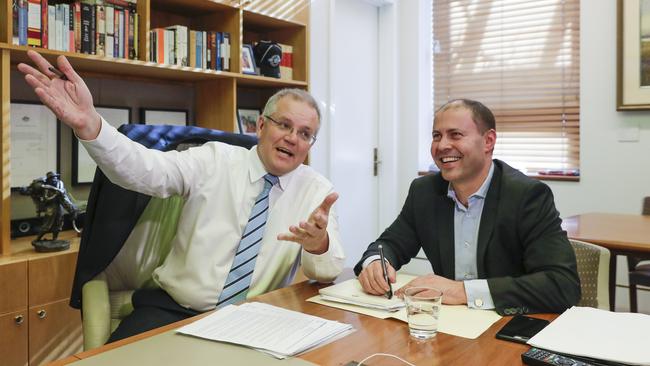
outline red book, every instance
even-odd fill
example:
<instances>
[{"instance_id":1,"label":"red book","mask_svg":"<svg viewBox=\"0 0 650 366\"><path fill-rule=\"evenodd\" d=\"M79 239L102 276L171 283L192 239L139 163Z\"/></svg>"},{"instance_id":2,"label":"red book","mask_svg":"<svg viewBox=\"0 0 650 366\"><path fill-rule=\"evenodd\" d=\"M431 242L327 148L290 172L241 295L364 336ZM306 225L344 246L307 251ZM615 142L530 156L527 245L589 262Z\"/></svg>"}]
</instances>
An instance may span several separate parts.
<instances>
[{"instance_id":1,"label":"red book","mask_svg":"<svg viewBox=\"0 0 650 366\"><path fill-rule=\"evenodd\" d=\"M41 47L46 48L48 48L48 0L42 0L41 7L41 30L42 28L41 37Z\"/></svg>"},{"instance_id":2,"label":"red book","mask_svg":"<svg viewBox=\"0 0 650 366\"><path fill-rule=\"evenodd\" d=\"M28 0L28 9L27 38L28 36L27 43L30 46L41 47L41 36L42 32L41 19L41 0Z\"/></svg>"}]
</instances>

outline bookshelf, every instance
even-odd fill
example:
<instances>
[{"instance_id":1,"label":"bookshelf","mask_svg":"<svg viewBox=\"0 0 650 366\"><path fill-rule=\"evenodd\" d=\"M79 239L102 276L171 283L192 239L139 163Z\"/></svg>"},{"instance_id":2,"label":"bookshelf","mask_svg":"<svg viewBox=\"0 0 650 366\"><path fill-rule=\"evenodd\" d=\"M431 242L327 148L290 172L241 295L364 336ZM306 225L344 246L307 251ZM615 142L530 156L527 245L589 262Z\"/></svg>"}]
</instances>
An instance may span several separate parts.
<instances>
[{"instance_id":1,"label":"bookshelf","mask_svg":"<svg viewBox=\"0 0 650 366\"><path fill-rule=\"evenodd\" d=\"M58 55L65 55L82 77L95 77L122 80L168 82L189 84L194 89L193 102L196 125L204 127L236 132L235 123L239 101L246 100L246 107L251 107L251 103L261 109L265 100L279 88L287 87L308 88L308 34L309 0L137 0L138 24L138 59L124 59L38 48L34 48L53 63ZM229 32L231 36L231 71L221 71L174 65L161 64L149 61L150 29L172 26L176 23L196 30ZM10 255L12 251L10 237L11 197L10 186L10 111L11 99L10 74L19 62L29 62L26 54L30 47L14 45L12 41L12 0L0 0L0 24L6 24L0 28L0 63L2 115L0 157L3 163L0 184L2 188L0 232L0 255ZM241 73L240 56L243 43L249 44L264 39L270 39L293 47L293 80L279 79Z\"/></svg>"}]
</instances>

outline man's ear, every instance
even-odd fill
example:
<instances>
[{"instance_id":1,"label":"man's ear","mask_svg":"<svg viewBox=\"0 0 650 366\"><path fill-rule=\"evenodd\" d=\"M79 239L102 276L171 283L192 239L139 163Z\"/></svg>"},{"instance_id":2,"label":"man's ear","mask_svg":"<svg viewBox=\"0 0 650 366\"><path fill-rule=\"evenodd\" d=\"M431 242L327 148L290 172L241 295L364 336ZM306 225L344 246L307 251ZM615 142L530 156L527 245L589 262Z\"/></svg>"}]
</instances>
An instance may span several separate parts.
<instances>
[{"instance_id":1,"label":"man's ear","mask_svg":"<svg viewBox=\"0 0 650 366\"><path fill-rule=\"evenodd\" d=\"M258 138L260 138L260 134L265 125L265 120L263 116L261 115L260 115L257 120L256 127L256 133Z\"/></svg>"},{"instance_id":2,"label":"man's ear","mask_svg":"<svg viewBox=\"0 0 650 366\"><path fill-rule=\"evenodd\" d=\"M496 132L494 129L490 129L484 133L484 138L486 150L486 152L493 152L496 142Z\"/></svg>"}]
</instances>

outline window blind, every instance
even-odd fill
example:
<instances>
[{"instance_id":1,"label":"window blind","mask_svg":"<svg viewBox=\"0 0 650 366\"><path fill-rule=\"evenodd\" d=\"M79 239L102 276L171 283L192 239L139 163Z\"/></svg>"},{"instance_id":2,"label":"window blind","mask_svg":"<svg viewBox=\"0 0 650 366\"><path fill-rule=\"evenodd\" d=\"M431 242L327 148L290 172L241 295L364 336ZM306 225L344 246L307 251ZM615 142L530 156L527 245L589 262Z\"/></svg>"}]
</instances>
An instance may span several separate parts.
<instances>
[{"instance_id":1,"label":"window blind","mask_svg":"<svg viewBox=\"0 0 650 366\"><path fill-rule=\"evenodd\" d=\"M542 170L579 169L579 0L433 0L433 38L434 68L433 72L434 108L438 108L450 99L466 98L480 101L493 111L497 125L497 141L494 156L532 175Z\"/></svg>"}]
</instances>

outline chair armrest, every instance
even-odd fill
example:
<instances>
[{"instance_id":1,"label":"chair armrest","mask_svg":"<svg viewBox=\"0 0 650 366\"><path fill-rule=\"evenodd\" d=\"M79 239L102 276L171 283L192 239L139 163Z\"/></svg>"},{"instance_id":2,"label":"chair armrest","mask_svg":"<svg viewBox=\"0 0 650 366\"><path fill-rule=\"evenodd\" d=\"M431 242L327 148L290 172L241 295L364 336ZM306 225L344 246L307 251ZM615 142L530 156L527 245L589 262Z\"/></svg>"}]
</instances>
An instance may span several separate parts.
<instances>
[{"instance_id":1,"label":"chair armrest","mask_svg":"<svg viewBox=\"0 0 650 366\"><path fill-rule=\"evenodd\" d=\"M84 350L92 349L105 344L109 337L111 332L111 320L108 285L102 273L94 279L86 283L82 288L82 324L84 339Z\"/></svg>"}]
</instances>

